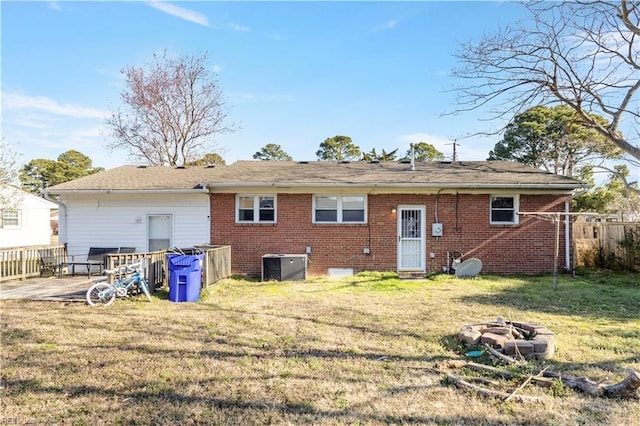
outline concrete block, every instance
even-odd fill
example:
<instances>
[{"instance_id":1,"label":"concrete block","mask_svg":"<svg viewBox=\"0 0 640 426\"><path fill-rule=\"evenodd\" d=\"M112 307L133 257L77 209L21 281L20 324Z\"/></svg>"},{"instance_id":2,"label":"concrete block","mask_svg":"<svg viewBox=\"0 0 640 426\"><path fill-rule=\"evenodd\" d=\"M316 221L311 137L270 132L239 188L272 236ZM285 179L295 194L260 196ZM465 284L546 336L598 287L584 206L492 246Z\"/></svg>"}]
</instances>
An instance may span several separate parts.
<instances>
[{"instance_id":1,"label":"concrete block","mask_svg":"<svg viewBox=\"0 0 640 426\"><path fill-rule=\"evenodd\" d=\"M494 348L498 347L503 349L507 341L507 337L501 335L490 333L486 333L482 335L480 340L482 344L488 344Z\"/></svg>"},{"instance_id":2,"label":"concrete block","mask_svg":"<svg viewBox=\"0 0 640 426\"><path fill-rule=\"evenodd\" d=\"M458 336L459 340L460 340L467 345L472 346L476 345L479 343L482 336L481 332L471 327L464 327L460 332Z\"/></svg>"},{"instance_id":3,"label":"concrete block","mask_svg":"<svg viewBox=\"0 0 640 426\"><path fill-rule=\"evenodd\" d=\"M531 341L523 340L511 340L511 341L505 341L504 352L505 355L513 355L517 353L524 355L532 354L534 351L534 345Z\"/></svg>"}]
</instances>

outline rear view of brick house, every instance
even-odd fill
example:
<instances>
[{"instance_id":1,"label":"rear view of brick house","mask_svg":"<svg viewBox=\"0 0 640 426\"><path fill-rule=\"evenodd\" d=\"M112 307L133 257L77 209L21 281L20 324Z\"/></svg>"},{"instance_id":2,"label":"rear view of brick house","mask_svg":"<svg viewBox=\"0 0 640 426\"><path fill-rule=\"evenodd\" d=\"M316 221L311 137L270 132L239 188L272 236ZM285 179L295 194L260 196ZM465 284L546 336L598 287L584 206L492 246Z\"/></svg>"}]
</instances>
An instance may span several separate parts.
<instances>
[{"instance_id":1,"label":"rear view of brick house","mask_svg":"<svg viewBox=\"0 0 640 426\"><path fill-rule=\"evenodd\" d=\"M555 247L555 227L552 222L517 212L570 212L571 198L583 185L580 181L510 162L345 162L239 161L229 166L217 169L207 184L211 203L211 244L232 246L232 272L244 274L261 274L263 256L267 254L308 254L308 275L327 275L330 269L393 271L401 273L428 273L448 270L454 259L479 258L483 264L483 272L536 274L553 271ZM570 227L563 224L560 229L559 266L571 269Z\"/></svg>"}]
</instances>

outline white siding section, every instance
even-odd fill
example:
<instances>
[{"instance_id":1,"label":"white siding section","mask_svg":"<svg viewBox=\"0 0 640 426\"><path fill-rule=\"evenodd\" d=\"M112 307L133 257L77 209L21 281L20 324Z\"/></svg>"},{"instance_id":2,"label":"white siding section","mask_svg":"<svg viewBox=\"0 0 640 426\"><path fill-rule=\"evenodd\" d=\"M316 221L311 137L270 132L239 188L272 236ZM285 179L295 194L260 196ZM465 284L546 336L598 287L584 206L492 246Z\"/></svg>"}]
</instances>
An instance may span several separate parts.
<instances>
[{"instance_id":1,"label":"white siding section","mask_svg":"<svg viewBox=\"0 0 640 426\"><path fill-rule=\"evenodd\" d=\"M189 194L178 193L172 194L130 194L102 193L100 194L63 194L60 199L66 207L60 211L60 242L67 242L68 254L80 257L87 255L90 247L135 247L137 251L146 251L148 247L147 236L147 214L172 214L173 224L172 246L182 248L191 247L195 244L209 243L210 239L210 206L208 193Z\"/></svg>"},{"instance_id":2,"label":"white siding section","mask_svg":"<svg viewBox=\"0 0 640 426\"><path fill-rule=\"evenodd\" d=\"M1 190L8 198L10 205L3 205L2 208L9 208L18 210L20 215L20 226L17 228L0 228L0 247L13 247L33 245L48 245L51 241L50 211L58 206L51 202L20 190L9 188Z\"/></svg>"}]
</instances>

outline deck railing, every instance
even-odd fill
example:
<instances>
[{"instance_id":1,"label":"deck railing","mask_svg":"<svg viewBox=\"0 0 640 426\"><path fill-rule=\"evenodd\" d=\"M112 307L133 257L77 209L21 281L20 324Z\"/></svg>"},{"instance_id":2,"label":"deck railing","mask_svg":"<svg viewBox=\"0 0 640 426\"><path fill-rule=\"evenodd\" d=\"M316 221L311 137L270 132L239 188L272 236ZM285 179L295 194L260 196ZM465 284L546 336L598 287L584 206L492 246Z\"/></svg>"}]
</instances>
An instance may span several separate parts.
<instances>
[{"instance_id":1,"label":"deck railing","mask_svg":"<svg viewBox=\"0 0 640 426\"><path fill-rule=\"evenodd\" d=\"M66 246L62 244L54 245L39 245L20 247L12 247L0 249L0 282L11 280L23 280L33 277L39 277L41 274L41 251L48 250L50 255L60 260L60 263L66 262L67 257Z\"/></svg>"},{"instance_id":2,"label":"deck railing","mask_svg":"<svg viewBox=\"0 0 640 426\"><path fill-rule=\"evenodd\" d=\"M157 252L114 254L107 254L107 269L112 269L117 265L134 263L143 258L147 258L148 262L147 265L146 278L151 288L157 288L169 285L169 271L166 259L167 251L155 251ZM202 288L205 288L214 283L231 275L231 246L198 245L197 248L204 253L202 269Z\"/></svg>"},{"instance_id":3,"label":"deck railing","mask_svg":"<svg viewBox=\"0 0 640 426\"><path fill-rule=\"evenodd\" d=\"M16 247L0 249L0 281L17 280L23 280L33 277L39 277L41 273L40 252L46 250L60 260L61 265L67 262L67 253L65 243L55 245L44 245L21 247ZM151 288L157 288L169 285L169 273L166 258L167 251L156 251L152 252L106 254L106 269L112 269L118 265L134 263L143 258L147 259L146 277ZM218 281L231 275L231 246L223 246L203 245L196 247L204 253L203 263L202 286L204 288Z\"/></svg>"},{"instance_id":4,"label":"deck railing","mask_svg":"<svg viewBox=\"0 0 640 426\"><path fill-rule=\"evenodd\" d=\"M203 268L204 273L203 278L202 287L205 288L214 283L220 280L231 276L231 246L209 246L207 247L199 246L205 253Z\"/></svg>"}]
</instances>

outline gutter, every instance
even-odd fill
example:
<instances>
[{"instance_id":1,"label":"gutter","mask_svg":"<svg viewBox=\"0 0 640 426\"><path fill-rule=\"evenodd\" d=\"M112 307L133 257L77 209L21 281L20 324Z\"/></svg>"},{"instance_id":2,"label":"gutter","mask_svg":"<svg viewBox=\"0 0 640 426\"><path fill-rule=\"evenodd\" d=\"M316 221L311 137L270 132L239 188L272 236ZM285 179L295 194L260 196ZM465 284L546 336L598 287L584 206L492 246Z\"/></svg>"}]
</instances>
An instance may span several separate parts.
<instances>
[{"instance_id":1,"label":"gutter","mask_svg":"<svg viewBox=\"0 0 640 426\"><path fill-rule=\"evenodd\" d=\"M371 183L352 183L346 182L324 183L311 183L269 182L240 182L236 183L207 183L211 189L220 188L242 188L247 187L305 188L312 187L331 188L340 187L369 188L413 188L417 187L439 189L482 189L486 188L507 189L551 189L574 190L581 188L583 185L541 184L534 184L518 183L514 184L494 183L431 183L427 184L418 182L410 183L393 183L389 184Z\"/></svg>"},{"instance_id":2,"label":"gutter","mask_svg":"<svg viewBox=\"0 0 640 426\"><path fill-rule=\"evenodd\" d=\"M51 191L55 194L92 194L107 193L130 194L151 193L155 194L162 193L175 193L179 194L184 193L208 193L209 189L206 187L197 189L126 189L122 190L118 189L85 189L63 190Z\"/></svg>"}]
</instances>

